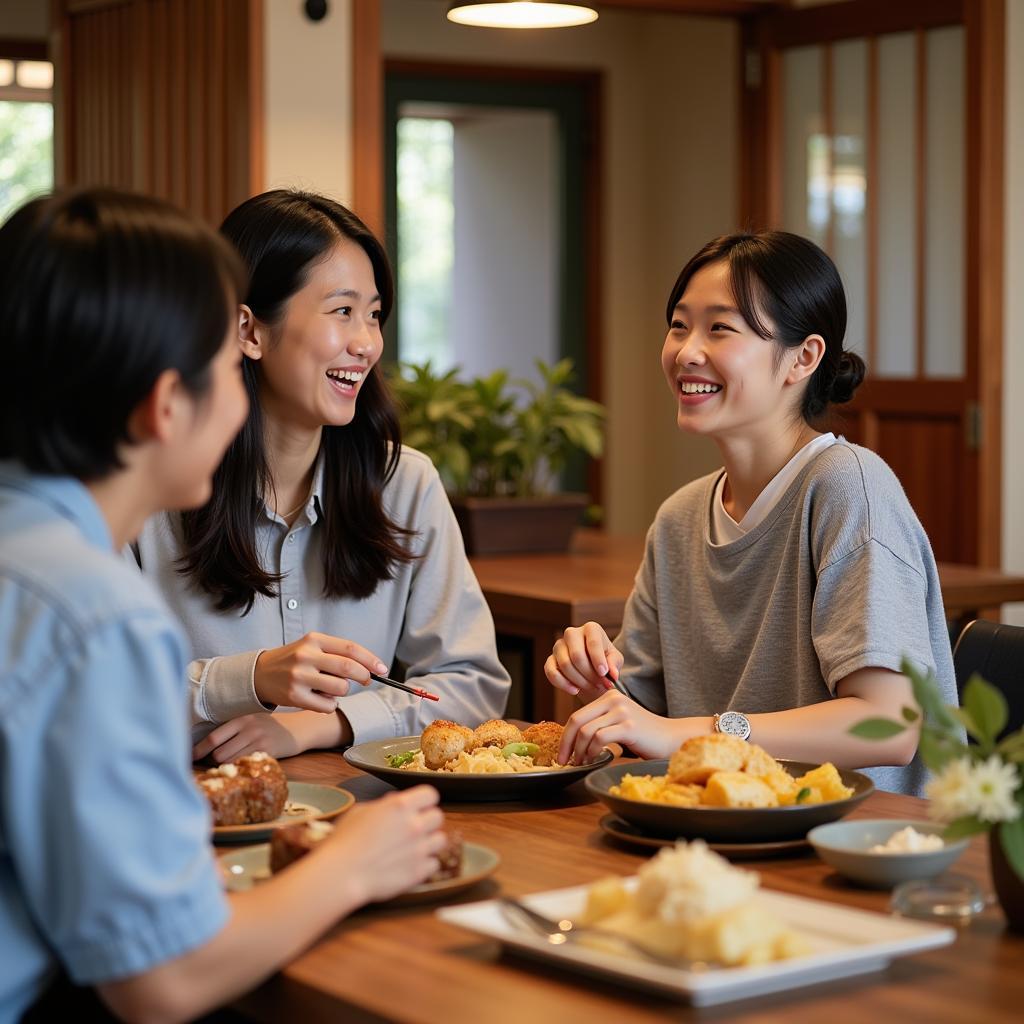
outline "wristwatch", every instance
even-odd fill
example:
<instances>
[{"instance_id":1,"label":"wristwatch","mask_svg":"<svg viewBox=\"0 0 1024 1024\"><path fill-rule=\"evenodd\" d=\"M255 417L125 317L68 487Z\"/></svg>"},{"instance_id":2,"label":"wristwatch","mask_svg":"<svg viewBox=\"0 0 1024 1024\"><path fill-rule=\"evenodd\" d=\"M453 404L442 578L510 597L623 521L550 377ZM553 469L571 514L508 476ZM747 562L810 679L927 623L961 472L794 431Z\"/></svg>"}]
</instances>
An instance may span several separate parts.
<instances>
[{"instance_id":1,"label":"wristwatch","mask_svg":"<svg viewBox=\"0 0 1024 1024\"><path fill-rule=\"evenodd\" d=\"M746 715L736 711L727 711L723 713L714 715L714 731L746 740L750 737L751 729L750 722Z\"/></svg>"}]
</instances>

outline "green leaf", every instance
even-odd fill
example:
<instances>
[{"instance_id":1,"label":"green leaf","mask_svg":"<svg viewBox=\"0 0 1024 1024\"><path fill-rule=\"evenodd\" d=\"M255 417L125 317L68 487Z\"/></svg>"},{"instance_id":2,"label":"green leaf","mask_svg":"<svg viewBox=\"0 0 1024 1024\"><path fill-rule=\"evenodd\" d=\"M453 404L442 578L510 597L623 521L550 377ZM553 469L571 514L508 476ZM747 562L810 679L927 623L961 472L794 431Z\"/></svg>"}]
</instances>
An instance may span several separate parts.
<instances>
[{"instance_id":1,"label":"green leaf","mask_svg":"<svg viewBox=\"0 0 1024 1024\"><path fill-rule=\"evenodd\" d=\"M914 663L905 657L901 661L900 671L910 679L915 700L926 716L938 726L953 730L958 730L958 723L951 713L950 709L944 703L933 674L929 671L926 675L920 671Z\"/></svg>"},{"instance_id":2,"label":"green leaf","mask_svg":"<svg viewBox=\"0 0 1024 1024\"><path fill-rule=\"evenodd\" d=\"M1006 726L1008 718L1008 709L1006 699L998 689L981 678L980 674L974 673L968 681L963 691L963 706L970 714L985 742L992 743Z\"/></svg>"},{"instance_id":3,"label":"green leaf","mask_svg":"<svg viewBox=\"0 0 1024 1024\"><path fill-rule=\"evenodd\" d=\"M904 720L909 723L914 723L920 719L920 714L916 709L908 707L903 707L901 710L901 714Z\"/></svg>"},{"instance_id":4,"label":"green leaf","mask_svg":"<svg viewBox=\"0 0 1024 1024\"><path fill-rule=\"evenodd\" d=\"M849 734L868 740L881 740L888 739L905 731L907 726L893 720L882 718L868 718L858 723L847 730Z\"/></svg>"},{"instance_id":5,"label":"green leaf","mask_svg":"<svg viewBox=\"0 0 1024 1024\"><path fill-rule=\"evenodd\" d=\"M803 787L797 794L795 798L795 803L800 804L811 795L811 789L808 787Z\"/></svg>"},{"instance_id":6,"label":"green leaf","mask_svg":"<svg viewBox=\"0 0 1024 1024\"><path fill-rule=\"evenodd\" d=\"M918 750L922 760L928 769L936 774L942 770L948 762L967 753L966 745L956 740L952 739L946 734L934 728L925 726L922 731L919 741Z\"/></svg>"},{"instance_id":7,"label":"green leaf","mask_svg":"<svg viewBox=\"0 0 1024 1024\"><path fill-rule=\"evenodd\" d=\"M988 743L987 738L979 726L975 721L973 716L970 711L963 707L950 707L949 710L954 719L960 723L970 736L980 743Z\"/></svg>"},{"instance_id":8,"label":"green leaf","mask_svg":"<svg viewBox=\"0 0 1024 1024\"><path fill-rule=\"evenodd\" d=\"M999 743L996 748L996 752L1006 759L1011 759L1015 758L1019 755L1024 755L1024 729L1008 736Z\"/></svg>"},{"instance_id":9,"label":"green leaf","mask_svg":"<svg viewBox=\"0 0 1024 1024\"><path fill-rule=\"evenodd\" d=\"M1024 817L1018 817L1015 821L1001 823L998 827L998 840L1006 857L1019 879L1024 880Z\"/></svg>"},{"instance_id":10,"label":"green leaf","mask_svg":"<svg viewBox=\"0 0 1024 1024\"><path fill-rule=\"evenodd\" d=\"M943 837L950 840L963 838L988 831L991 827L991 823L982 821L972 815L959 818L950 823L943 831Z\"/></svg>"}]
</instances>

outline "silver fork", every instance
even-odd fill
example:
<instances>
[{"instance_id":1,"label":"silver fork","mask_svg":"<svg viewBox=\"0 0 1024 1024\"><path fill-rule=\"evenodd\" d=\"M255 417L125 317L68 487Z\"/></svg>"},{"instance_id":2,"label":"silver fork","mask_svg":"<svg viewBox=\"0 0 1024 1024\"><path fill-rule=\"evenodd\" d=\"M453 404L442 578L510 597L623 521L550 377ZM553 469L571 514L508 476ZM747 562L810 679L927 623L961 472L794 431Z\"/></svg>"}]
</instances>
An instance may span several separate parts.
<instances>
[{"instance_id":1,"label":"silver fork","mask_svg":"<svg viewBox=\"0 0 1024 1024\"><path fill-rule=\"evenodd\" d=\"M625 949L647 961L678 970L683 969L697 972L709 970L710 965L705 962L665 956L647 948L624 935L592 925L582 925L569 919L554 920L543 915L517 900L509 897L500 897L499 902L506 916L513 921L526 922L552 945L562 945L570 941L584 939L588 936L616 942Z\"/></svg>"}]
</instances>

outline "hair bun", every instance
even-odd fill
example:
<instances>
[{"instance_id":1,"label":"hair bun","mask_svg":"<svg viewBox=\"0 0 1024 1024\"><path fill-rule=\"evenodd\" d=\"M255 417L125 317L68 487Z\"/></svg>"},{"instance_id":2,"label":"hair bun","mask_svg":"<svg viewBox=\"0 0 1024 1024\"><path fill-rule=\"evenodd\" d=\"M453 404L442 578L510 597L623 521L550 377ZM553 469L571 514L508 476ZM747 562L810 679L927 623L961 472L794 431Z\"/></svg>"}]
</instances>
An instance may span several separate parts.
<instances>
[{"instance_id":1,"label":"hair bun","mask_svg":"<svg viewBox=\"0 0 1024 1024\"><path fill-rule=\"evenodd\" d=\"M840 358L836 375L830 386L829 399L830 403L841 404L849 402L865 377L866 367L862 358L854 352L845 349Z\"/></svg>"}]
</instances>

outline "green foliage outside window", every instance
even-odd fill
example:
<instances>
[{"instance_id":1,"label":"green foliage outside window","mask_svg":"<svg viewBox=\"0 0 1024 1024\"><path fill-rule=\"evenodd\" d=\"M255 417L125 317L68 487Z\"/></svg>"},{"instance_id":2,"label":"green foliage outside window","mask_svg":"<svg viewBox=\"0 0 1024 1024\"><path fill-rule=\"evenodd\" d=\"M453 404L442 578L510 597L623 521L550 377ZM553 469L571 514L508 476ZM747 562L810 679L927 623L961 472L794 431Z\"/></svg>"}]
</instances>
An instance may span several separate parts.
<instances>
[{"instance_id":1,"label":"green foliage outside window","mask_svg":"<svg viewBox=\"0 0 1024 1024\"><path fill-rule=\"evenodd\" d=\"M0 222L4 221L16 209L35 196L50 191L53 186L53 109L51 104L42 102L0 101Z\"/></svg>"}]
</instances>

